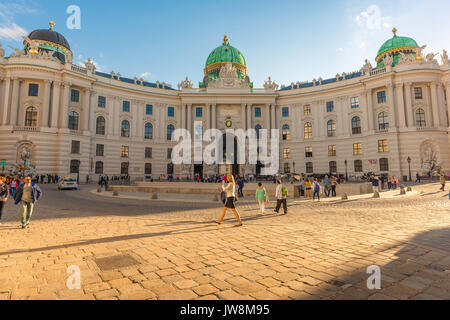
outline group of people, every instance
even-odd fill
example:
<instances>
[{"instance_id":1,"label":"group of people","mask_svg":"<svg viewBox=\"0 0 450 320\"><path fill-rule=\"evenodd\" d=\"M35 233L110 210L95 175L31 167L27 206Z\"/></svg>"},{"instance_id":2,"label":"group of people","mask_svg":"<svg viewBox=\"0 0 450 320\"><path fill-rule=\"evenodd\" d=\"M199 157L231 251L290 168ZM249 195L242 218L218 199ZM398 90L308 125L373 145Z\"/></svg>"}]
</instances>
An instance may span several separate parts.
<instances>
[{"instance_id":1,"label":"group of people","mask_svg":"<svg viewBox=\"0 0 450 320\"><path fill-rule=\"evenodd\" d=\"M235 216L238 222L237 227L239 227L243 225L240 215L236 208L235 204L239 196L239 192L243 194L242 190L243 188L243 180L239 178L238 179L242 184L242 188L232 175L228 175L222 180L222 184L220 190L222 194L222 200L224 205L220 219L215 222L218 224L222 224L228 209L231 209ZM282 205L285 214L288 214L287 200L288 194L288 190L279 179L276 182L277 185L275 193L275 197L277 201L275 212L279 213ZM259 205L261 214L265 214L265 204L269 202L269 197L268 193L261 183L258 183L258 187L255 194L255 198Z\"/></svg>"},{"instance_id":2,"label":"group of people","mask_svg":"<svg viewBox=\"0 0 450 320\"><path fill-rule=\"evenodd\" d=\"M22 229L28 228L34 207L42 197L42 192L38 185L33 181L31 176L25 176L22 183L19 178L10 179L9 184L6 177L0 176L0 226L4 207L10 196L13 200L15 205L20 205Z\"/></svg>"}]
</instances>

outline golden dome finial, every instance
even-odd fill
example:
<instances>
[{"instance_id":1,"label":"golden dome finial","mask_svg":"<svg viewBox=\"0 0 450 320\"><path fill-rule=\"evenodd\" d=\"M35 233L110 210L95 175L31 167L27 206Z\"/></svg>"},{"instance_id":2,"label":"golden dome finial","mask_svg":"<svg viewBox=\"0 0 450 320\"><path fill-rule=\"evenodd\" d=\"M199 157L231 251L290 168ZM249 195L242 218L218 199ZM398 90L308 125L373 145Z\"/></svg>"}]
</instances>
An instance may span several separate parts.
<instances>
[{"instance_id":1,"label":"golden dome finial","mask_svg":"<svg viewBox=\"0 0 450 320\"><path fill-rule=\"evenodd\" d=\"M227 45L229 41L229 39L227 35L225 35L223 39L224 45Z\"/></svg>"},{"instance_id":2,"label":"golden dome finial","mask_svg":"<svg viewBox=\"0 0 450 320\"><path fill-rule=\"evenodd\" d=\"M53 30L53 28L55 24L53 20L52 20L49 22L50 30Z\"/></svg>"},{"instance_id":3,"label":"golden dome finial","mask_svg":"<svg viewBox=\"0 0 450 320\"><path fill-rule=\"evenodd\" d=\"M397 37L397 33L398 29L394 27L392 31L395 37L396 35Z\"/></svg>"}]
</instances>

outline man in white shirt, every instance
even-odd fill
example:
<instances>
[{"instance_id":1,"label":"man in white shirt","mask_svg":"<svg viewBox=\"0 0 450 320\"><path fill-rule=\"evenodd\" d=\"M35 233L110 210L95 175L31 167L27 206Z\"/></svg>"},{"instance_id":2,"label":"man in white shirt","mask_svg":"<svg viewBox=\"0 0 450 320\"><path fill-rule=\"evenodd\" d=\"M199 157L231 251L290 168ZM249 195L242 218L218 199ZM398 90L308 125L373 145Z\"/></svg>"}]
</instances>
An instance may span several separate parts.
<instances>
[{"instance_id":1,"label":"man in white shirt","mask_svg":"<svg viewBox=\"0 0 450 320\"><path fill-rule=\"evenodd\" d=\"M277 201L277 205L275 211L278 214L281 207L281 205L283 205L284 213L287 214L287 189L283 187L283 186L280 180L277 180L277 185L275 195L275 197ZM285 194L283 194L283 190L285 190Z\"/></svg>"}]
</instances>

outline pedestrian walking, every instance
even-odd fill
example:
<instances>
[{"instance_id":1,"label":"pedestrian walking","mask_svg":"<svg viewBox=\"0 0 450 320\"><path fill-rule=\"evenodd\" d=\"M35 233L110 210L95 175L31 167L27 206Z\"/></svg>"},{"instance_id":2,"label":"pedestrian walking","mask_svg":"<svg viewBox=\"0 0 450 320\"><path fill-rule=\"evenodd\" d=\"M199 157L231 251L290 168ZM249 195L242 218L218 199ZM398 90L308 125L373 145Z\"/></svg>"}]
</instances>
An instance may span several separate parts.
<instances>
[{"instance_id":1,"label":"pedestrian walking","mask_svg":"<svg viewBox=\"0 0 450 320\"><path fill-rule=\"evenodd\" d=\"M336 191L337 181L336 177L332 176L330 180L331 180L331 189L332 197L336 197Z\"/></svg>"},{"instance_id":2,"label":"pedestrian walking","mask_svg":"<svg viewBox=\"0 0 450 320\"><path fill-rule=\"evenodd\" d=\"M440 178L441 187L440 189L441 191L445 191L446 180L444 175L445 174L441 173Z\"/></svg>"},{"instance_id":3,"label":"pedestrian walking","mask_svg":"<svg viewBox=\"0 0 450 320\"><path fill-rule=\"evenodd\" d=\"M244 182L242 178L238 178L237 182L238 186L238 196L243 198L244 196L243 192L244 186Z\"/></svg>"},{"instance_id":4,"label":"pedestrian walking","mask_svg":"<svg viewBox=\"0 0 450 320\"><path fill-rule=\"evenodd\" d=\"M33 212L34 207L39 200L40 200L42 196L42 192L40 188L36 184L32 183L30 175L24 178L24 182L17 190L14 197L15 205L20 204L20 207L22 219L22 229L29 227L30 220Z\"/></svg>"},{"instance_id":5,"label":"pedestrian walking","mask_svg":"<svg viewBox=\"0 0 450 320\"><path fill-rule=\"evenodd\" d=\"M314 192L313 195L313 200L314 202L316 195L318 200L320 203L320 197L321 187L320 183L319 183L317 178L315 178L313 182L313 188Z\"/></svg>"},{"instance_id":6,"label":"pedestrian walking","mask_svg":"<svg viewBox=\"0 0 450 320\"><path fill-rule=\"evenodd\" d=\"M416 178L415 183L421 183L421 178L419 172L416 173Z\"/></svg>"},{"instance_id":7,"label":"pedestrian walking","mask_svg":"<svg viewBox=\"0 0 450 320\"><path fill-rule=\"evenodd\" d=\"M327 198L328 197L330 196L331 186L331 182L328 176L325 176L324 181L323 179L324 187L324 192Z\"/></svg>"},{"instance_id":8,"label":"pedestrian walking","mask_svg":"<svg viewBox=\"0 0 450 320\"><path fill-rule=\"evenodd\" d=\"M311 181L308 179L310 178L306 178L304 185L305 185L305 198L310 198L311 196Z\"/></svg>"},{"instance_id":9,"label":"pedestrian walking","mask_svg":"<svg viewBox=\"0 0 450 320\"><path fill-rule=\"evenodd\" d=\"M226 192L226 195L227 199L224 207L222 211L222 214L221 218L215 222L220 225L222 223L227 211L227 209L231 209L235 215L237 220L238 220L238 225L235 226L239 227L243 225L240 216L235 206L236 196L236 183L234 178L231 174L227 177L228 185L225 185L225 181L222 182L222 191Z\"/></svg>"},{"instance_id":10,"label":"pedestrian walking","mask_svg":"<svg viewBox=\"0 0 450 320\"><path fill-rule=\"evenodd\" d=\"M9 187L9 191L11 196L14 197L15 192L19 186L20 184L20 180L18 178L14 177L11 181Z\"/></svg>"},{"instance_id":11,"label":"pedestrian walking","mask_svg":"<svg viewBox=\"0 0 450 320\"><path fill-rule=\"evenodd\" d=\"M374 174L371 179L373 190L374 193L378 193L379 191L379 181L378 176L377 178Z\"/></svg>"},{"instance_id":12,"label":"pedestrian walking","mask_svg":"<svg viewBox=\"0 0 450 320\"><path fill-rule=\"evenodd\" d=\"M277 201L275 212L278 213L281 207L282 204L285 215L286 214L288 213L287 205L287 201L288 191L286 187L282 185L281 181L277 180L276 184L277 184L275 195L275 197Z\"/></svg>"},{"instance_id":13,"label":"pedestrian walking","mask_svg":"<svg viewBox=\"0 0 450 320\"><path fill-rule=\"evenodd\" d=\"M262 185L262 183L258 183L258 187L256 191L255 197L259 205L261 214L264 214L265 210L265 203L268 202L268 198L266 190Z\"/></svg>"},{"instance_id":14,"label":"pedestrian walking","mask_svg":"<svg viewBox=\"0 0 450 320\"><path fill-rule=\"evenodd\" d=\"M5 177L0 177L0 225L2 224L1 219L2 221L2 216L3 208L6 203L8 199L8 188L7 186Z\"/></svg>"}]
</instances>

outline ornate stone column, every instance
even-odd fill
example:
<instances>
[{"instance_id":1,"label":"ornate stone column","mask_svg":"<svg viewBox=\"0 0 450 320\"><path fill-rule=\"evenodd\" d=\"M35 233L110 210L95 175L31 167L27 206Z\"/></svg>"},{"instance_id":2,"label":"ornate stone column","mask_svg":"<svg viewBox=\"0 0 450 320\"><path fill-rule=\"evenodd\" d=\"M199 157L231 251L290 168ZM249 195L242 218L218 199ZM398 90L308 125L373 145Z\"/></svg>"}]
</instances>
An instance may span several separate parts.
<instances>
[{"instance_id":1,"label":"ornate stone column","mask_svg":"<svg viewBox=\"0 0 450 320\"><path fill-rule=\"evenodd\" d=\"M192 104L188 104L187 119L187 129L192 136Z\"/></svg>"},{"instance_id":2,"label":"ornate stone column","mask_svg":"<svg viewBox=\"0 0 450 320\"><path fill-rule=\"evenodd\" d=\"M268 137L270 137L270 109L271 105L270 104L266 104L266 109L264 122L265 124L265 128L263 128L268 130Z\"/></svg>"},{"instance_id":3,"label":"ornate stone column","mask_svg":"<svg viewBox=\"0 0 450 320\"><path fill-rule=\"evenodd\" d=\"M276 114L277 114L276 110L277 106L275 105L271 105L271 129L275 129L277 128L276 121ZM290 108L291 110L291 106L289 106Z\"/></svg>"},{"instance_id":4,"label":"ornate stone column","mask_svg":"<svg viewBox=\"0 0 450 320\"><path fill-rule=\"evenodd\" d=\"M50 94L50 90L52 83L53 82L49 80L45 80L44 83L44 96L41 113L40 118L40 126L43 127L48 127L49 125L49 117L50 101L51 99Z\"/></svg>"},{"instance_id":5,"label":"ornate stone column","mask_svg":"<svg viewBox=\"0 0 450 320\"><path fill-rule=\"evenodd\" d=\"M121 99L118 97L114 97L113 104L112 112L113 118L112 124L113 128L112 134L115 136L120 136L121 129L120 114L120 103Z\"/></svg>"},{"instance_id":6,"label":"ornate stone column","mask_svg":"<svg viewBox=\"0 0 450 320\"><path fill-rule=\"evenodd\" d=\"M246 117L246 104L241 104L241 126L244 131L248 130L247 129L246 126L247 128Z\"/></svg>"},{"instance_id":7,"label":"ornate stone column","mask_svg":"<svg viewBox=\"0 0 450 320\"><path fill-rule=\"evenodd\" d=\"M82 108L82 123L81 125L82 131L88 131L89 129L89 117L90 101L91 97L90 90L89 88L85 88L84 93L84 102Z\"/></svg>"},{"instance_id":8,"label":"ornate stone column","mask_svg":"<svg viewBox=\"0 0 450 320\"><path fill-rule=\"evenodd\" d=\"M450 82L445 84L446 92L446 98L447 108L448 124L450 127Z\"/></svg>"},{"instance_id":9,"label":"ornate stone column","mask_svg":"<svg viewBox=\"0 0 450 320\"><path fill-rule=\"evenodd\" d=\"M214 129L218 128L217 127L217 105L215 104L213 104L211 105L212 111L211 128Z\"/></svg>"},{"instance_id":10,"label":"ornate stone column","mask_svg":"<svg viewBox=\"0 0 450 320\"><path fill-rule=\"evenodd\" d=\"M209 104L205 104L206 114L206 128L204 128L204 131L210 129L211 127L211 108Z\"/></svg>"},{"instance_id":11,"label":"ornate stone column","mask_svg":"<svg viewBox=\"0 0 450 320\"><path fill-rule=\"evenodd\" d=\"M367 114L369 130L370 131L374 130L376 127L376 130L378 130L378 126L374 126L374 119L375 117L373 108L373 104L372 89L368 89L366 92L367 106Z\"/></svg>"},{"instance_id":12,"label":"ornate stone column","mask_svg":"<svg viewBox=\"0 0 450 320\"><path fill-rule=\"evenodd\" d=\"M91 95L89 109L89 114L88 129L91 133L91 135L95 135L96 131L96 127L95 112L96 103L98 102L98 93L93 91L90 91L90 97ZM106 118L105 121L107 120Z\"/></svg>"},{"instance_id":13,"label":"ornate stone column","mask_svg":"<svg viewBox=\"0 0 450 320\"><path fill-rule=\"evenodd\" d=\"M62 102L62 109L59 118L59 128L64 128L64 129L68 128L68 112L69 108L70 90L71 85L68 81L63 83L64 89L63 87Z\"/></svg>"},{"instance_id":14,"label":"ornate stone column","mask_svg":"<svg viewBox=\"0 0 450 320\"><path fill-rule=\"evenodd\" d=\"M390 129L399 127L398 126L398 124L396 120L395 103L394 92L394 88L392 83L390 83L387 86L388 90L388 94L389 114L389 125Z\"/></svg>"},{"instance_id":15,"label":"ornate stone column","mask_svg":"<svg viewBox=\"0 0 450 320\"><path fill-rule=\"evenodd\" d=\"M414 127L415 125L413 110L412 101L412 83L408 82L409 83L405 83L405 94L406 106L406 110L407 126L410 127Z\"/></svg>"},{"instance_id":16,"label":"ornate stone column","mask_svg":"<svg viewBox=\"0 0 450 320\"><path fill-rule=\"evenodd\" d=\"M17 119L19 107L20 90L20 86L21 80L17 78L13 78L12 98L11 105L11 117L10 124L14 126L15 125L17 125Z\"/></svg>"},{"instance_id":17,"label":"ornate stone column","mask_svg":"<svg viewBox=\"0 0 450 320\"><path fill-rule=\"evenodd\" d=\"M160 104L159 109L160 110L159 117L159 122L161 123L159 135L161 139L166 140L167 140L167 136L165 135L166 125L166 121L165 121L167 113L167 105L164 105Z\"/></svg>"},{"instance_id":18,"label":"ornate stone column","mask_svg":"<svg viewBox=\"0 0 450 320\"><path fill-rule=\"evenodd\" d=\"M437 93L437 83L433 82L430 84L431 92L431 97L432 111L433 125L434 127L438 127L440 126L439 115L438 96Z\"/></svg>"},{"instance_id":19,"label":"ornate stone column","mask_svg":"<svg viewBox=\"0 0 450 320\"><path fill-rule=\"evenodd\" d=\"M8 77L6 77L3 82L2 97L2 101L0 101L2 104L2 119L1 124L6 125L9 123L8 120L8 116L10 115L9 104L10 106L10 101L11 79Z\"/></svg>"},{"instance_id":20,"label":"ornate stone column","mask_svg":"<svg viewBox=\"0 0 450 320\"><path fill-rule=\"evenodd\" d=\"M58 128L59 116L60 102L61 97L60 96L61 82L57 81L53 81L53 94L52 98L51 117L51 122L50 126L53 128Z\"/></svg>"},{"instance_id":21,"label":"ornate stone column","mask_svg":"<svg viewBox=\"0 0 450 320\"><path fill-rule=\"evenodd\" d=\"M252 127L252 106L253 105L249 104L247 106L247 129L251 129Z\"/></svg>"},{"instance_id":22,"label":"ornate stone column","mask_svg":"<svg viewBox=\"0 0 450 320\"><path fill-rule=\"evenodd\" d=\"M395 86L397 102L398 119L398 127L400 128L404 128L406 127L405 110L403 95L403 83L397 83Z\"/></svg>"},{"instance_id":23,"label":"ornate stone column","mask_svg":"<svg viewBox=\"0 0 450 320\"><path fill-rule=\"evenodd\" d=\"M143 121L142 117L140 120L138 117L138 112L140 107L140 103L138 100L134 100L132 101L131 102L131 111L130 109L132 116L131 127L132 125L131 132L131 136L132 138L136 138L137 137L139 133L138 133L140 129L139 128L139 122L141 122Z\"/></svg>"},{"instance_id":24,"label":"ornate stone column","mask_svg":"<svg viewBox=\"0 0 450 320\"><path fill-rule=\"evenodd\" d=\"M187 105L183 104L181 106L181 126L179 126L183 129L186 129L186 106Z\"/></svg>"}]
</instances>

